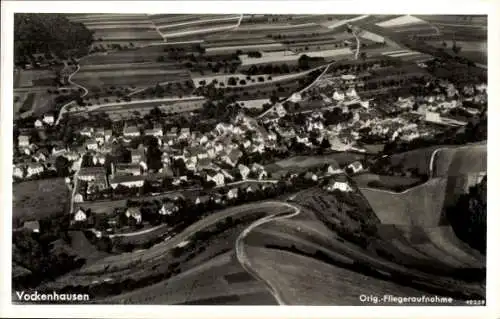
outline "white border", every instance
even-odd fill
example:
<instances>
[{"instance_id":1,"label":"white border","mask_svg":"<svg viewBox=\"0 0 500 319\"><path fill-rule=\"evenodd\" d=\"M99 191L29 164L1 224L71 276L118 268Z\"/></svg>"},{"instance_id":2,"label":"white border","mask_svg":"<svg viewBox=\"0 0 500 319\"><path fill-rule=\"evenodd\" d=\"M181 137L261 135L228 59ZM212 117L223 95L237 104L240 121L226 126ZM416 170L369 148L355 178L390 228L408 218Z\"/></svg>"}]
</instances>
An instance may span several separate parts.
<instances>
[{"instance_id":1,"label":"white border","mask_svg":"<svg viewBox=\"0 0 500 319\"><path fill-rule=\"evenodd\" d=\"M0 317L22 317L81 318L89 317L134 318L194 318L254 318L258 317L283 318L354 318L371 317L376 318L439 317L462 318L500 318L500 307L496 304L500 300L499 289L500 283L498 273L498 232L499 219L495 208L500 207L500 196L495 196L500 186L498 182L498 169L495 164L500 162L494 145L488 152L489 172L488 213L487 303L486 307L307 307L300 306L288 307L241 307L226 306L222 308L215 306L105 306L45 306L10 305L11 289L11 232L12 196L11 172L12 166L12 143L13 49L13 12L79 12L100 13L105 12L130 13L287 13L312 14L316 13L363 14L489 14L488 20L489 112L489 139L495 141L500 127L493 124L499 115L498 85L500 74L498 58L499 54L499 17L500 7L498 1L430 0L408 1L365 0L339 1L178 1L170 2L152 1L2 1L1 6L2 36L1 41L1 68L2 72L1 87L2 106L0 114L1 160L2 177L0 192L0 201L5 209L0 212L3 227L1 234L1 290Z\"/></svg>"}]
</instances>

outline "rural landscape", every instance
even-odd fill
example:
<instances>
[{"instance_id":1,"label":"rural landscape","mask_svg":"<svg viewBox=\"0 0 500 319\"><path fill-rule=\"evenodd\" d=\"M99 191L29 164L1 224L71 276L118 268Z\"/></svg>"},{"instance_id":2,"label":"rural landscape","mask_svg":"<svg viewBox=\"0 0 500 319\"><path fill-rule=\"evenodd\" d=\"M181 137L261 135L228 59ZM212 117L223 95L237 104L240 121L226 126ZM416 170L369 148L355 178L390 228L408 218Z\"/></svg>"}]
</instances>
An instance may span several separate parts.
<instances>
[{"instance_id":1,"label":"rural landscape","mask_svg":"<svg viewBox=\"0 0 500 319\"><path fill-rule=\"evenodd\" d=\"M485 306L486 294L487 94L487 15L194 14L16 13L14 17L13 128L12 303L38 303L19 299L19 291L88 295L90 304L217 305L362 305ZM410 297L406 301L387 299L383 296ZM378 301L362 299L367 296L378 296Z\"/></svg>"}]
</instances>

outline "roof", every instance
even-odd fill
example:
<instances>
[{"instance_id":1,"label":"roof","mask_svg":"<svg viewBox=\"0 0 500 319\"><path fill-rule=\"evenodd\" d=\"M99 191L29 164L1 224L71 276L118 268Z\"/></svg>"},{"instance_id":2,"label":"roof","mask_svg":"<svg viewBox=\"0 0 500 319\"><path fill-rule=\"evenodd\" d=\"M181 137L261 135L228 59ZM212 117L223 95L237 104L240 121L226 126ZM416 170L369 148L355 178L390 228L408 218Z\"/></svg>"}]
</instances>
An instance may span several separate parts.
<instances>
[{"instance_id":1,"label":"roof","mask_svg":"<svg viewBox=\"0 0 500 319\"><path fill-rule=\"evenodd\" d=\"M33 230L39 230L40 226L39 222L37 221L26 221L25 223L24 221L23 227L26 228Z\"/></svg>"},{"instance_id":2,"label":"roof","mask_svg":"<svg viewBox=\"0 0 500 319\"><path fill-rule=\"evenodd\" d=\"M137 126L128 126L123 129L123 133L135 133L139 132L139 130Z\"/></svg>"},{"instance_id":3,"label":"roof","mask_svg":"<svg viewBox=\"0 0 500 319\"><path fill-rule=\"evenodd\" d=\"M119 176L115 176L110 179L110 184L116 184L130 182L140 181L144 181L146 178L146 176L142 175L135 175L137 176L131 175L117 175Z\"/></svg>"},{"instance_id":4,"label":"roof","mask_svg":"<svg viewBox=\"0 0 500 319\"><path fill-rule=\"evenodd\" d=\"M106 171L104 167L82 167L79 172L79 175L82 176L86 176L93 175L93 176L102 174L106 174Z\"/></svg>"},{"instance_id":5,"label":"roof","mask_svg":"<svg viewBox=\"0 0 500 319\"><path fill-rule=\"evenodd\" d=\"M231 161L235 162L244 154L238 149L234 149L227 155L231 160Z\"/></svg>"}]
</instances>

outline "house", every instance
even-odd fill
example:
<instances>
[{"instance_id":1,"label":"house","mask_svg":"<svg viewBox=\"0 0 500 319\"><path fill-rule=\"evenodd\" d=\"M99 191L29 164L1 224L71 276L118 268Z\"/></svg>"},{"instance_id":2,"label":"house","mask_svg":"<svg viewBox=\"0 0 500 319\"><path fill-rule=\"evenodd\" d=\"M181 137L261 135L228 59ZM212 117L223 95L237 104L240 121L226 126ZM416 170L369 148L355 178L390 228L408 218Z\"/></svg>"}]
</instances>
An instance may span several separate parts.
<instances>
[{"instance_id":1,"label":"house","mask_svg":"<svg viewBox=\"0 0 500 319\"><path fill-rule=\"evenodd\" d=\"M142 221L142 215L140 211L139 207L129 207L125 213L125 214L127 218L134 218L137 224L140 224Z\"/></svg>"},{"instance_id":2,"label":"house","mask_svg":"<svg viewBox=\"0 0 500 319\"><path fill-rule=\"evenodd\" d=\"M90 139L85 142L85 147L86 145L87 150L97 150L99 146L99 145L96 139Z\"/></svg>"},{"instance_id":3,"label":"house","mask_svg":"<svg viewBox=\"0 0 500 319\"><path fill-rule=\"evenodd\" d=\"M335 101L343 101L345 98L345 96L343 92L335 91L332 97Z\"/></svg>"},{"instance_id":4,"label":"house","mask_svg":"<svg viewBox=\"0 0 500 319\"><path fill-rule=\"evenodd\" d=\"M211 181L215 182L216 186L223 186L224 184L225 178L223 173L219 172L214 175L207 175L207 181Z\"/></svg>"},{"instance_id":5,"label":"house","mask_svg":"<svg viewBox=\"0 0 500 319\"><path fill-rule=\"evenodd\" d=\"M357 173L363 170L363 166L362 165L359 161L355 161L347 166L353 173Z\"/></svg>"},{"instance_id":6,"label":"house","mask_svg":"<svg viewBox=\"0 0 500 319\"><path fill-rule=\"evenodd\" d=\"M236 149L233 149L226 155L222 157L222 160L226 163L233 167L235 167L237 164L239 159L243 154L240 150Z\"/></svg>"},{"instance_id":7,"label":"house","mask_svg":"<svg viewBox=\"0 0 500 319\"><path fill-rule=\"evenodd\" d=\"M176 138L177 137L177 133L178 131L177 127L172 127L169 132L167 132L166 136L168 140L171 140Z\"/></svg>"},{"instance_id":8,"label":"house","mask_svg":"<svg viewBox=\"0 0 500 319\"><path fill-rule=\"evenodd\" d=\"M27 221L23 223L23 228L30 230L35 233L39 233L40 231L40 225L38 221Z\"/></svg>"},{"instance_id":9,"label":"house","mask_svg":"<svg viewBox=\"0 0 500 319\"><path fill-rule=\"evenodd\" d=\"M197 161L196 157L189 157L185 162L186 169L190 170L191 171L196 171Z\"/></svg>"},{"instance_id":10,"label":"house","mask_svg":"<svg viewBox=\"0 0 500 319\"><path fill-rule=\"evenodd\" d=\"M49 125L53 125L55 120L54 117L54 115L50 114L45 114L43 118L43 122Z\"/></svg>"},{"instance_id":11,"label":"house","mask_svg":"<svg viewBox=\"0 0 500 319\"><path fill-rule=\"evenodd\" d=\"M41 164L29 164L27 167L27 173L26 175L28 178L34 176L34 175L38 175L42 173L45 170L43 165Z\"/></svg>"},{"instance_id":12,"label":"house","mask_svg":"<svg viewBox=\"0 0 500 319\"><path fill-rule=\"evenodd\" d=\"M80 135L88 137L92 137L94 130L92 127L85 127L79 131Z\"/></svg>"},{"instance_id":13,"label":"house","mask_svg":"<svg viewBox=\"0 0 500 319\"><path fill-rule=\"evenodd\" d=\"M62 154L67 152L67 149L63 146L54 146L52 149L52 155L57 156L62 155Z\"/></svg>"},{"instance_id":14,"label":"house","mask_svg":"<svg viewBox=\"0 0 500 319\"><path fill-rule=\"evenodd\" d=\"M140 136L140 132L137 126L133 125L132 126L128 126L124 127L123 132L123 136L129 138L136 137Z\"/></svg>"},{"instance_id":15,"label":"house","mask_svg":"<svg viewBox=\"0 0 500 319\"><path fill-rule=\"evenodd\" d=\"M238 197L238 188L233 188L228 191L226 196L228 200L235 199Z\"/></svg>"},{"instance_id":16,"label":"house","mask_svg":"<svg viewBox=\"0 0 500 319\"><path fill-rule=\"evenodd\" d=\"M164 203L158 213L161 215L171 215L178 211L178 207L172 202L166 202L168 203Z\"/></svg>"},{"instance_id":17,"label":"house","mask_svg":"<svg viewBox=\"0 0 500 319\"><path fill-rule=\"evenodd\" d=\"M331 180L325 188L326 190L331 192L335 190L338 190L342 192L348 192L352 191L352 189L349 184L345 176L340 177L339 175L339 177L333 180Z\"/></svg>"},{"instance_id":18,"label":"house","mask_svg":"<svg viewBox=\"0 0 500 319\"><path fill-rule=\"evenodd\" d=\"M76 203L80 203L84 201L84 198L82 194L78 192L76 192L73 198L73 201Z\"/></svg>"},{"instance_id":19,"label":"house","mask_svg":"<svg viewBox=\"0 0 500 319\"><path fill-rule=\"evenodd\" d=\"M248 193L254 193L258 191L259 189L258 185L252 184L248 186L245 191Z\"/></svg>"},{"instance_id":20,"label":"house","mask_svg":"<svg viewBox=\"0 0 500 319\"><path fill-rule=\"evenodd\" d=\"M243 147L246 149L248 149L252 144L250 140L245 140L243 143Z\"/></svg>"},{"instance_id":21,"label":"house","mask_svg":"<svg viewBox=\"0 0 500 319\"><path fill-rule=\"evenodd\" d=\"M350 98L351 99L358 99L359 97L354 87L352 87L348 89L346 93L346 97Z\"/></svg>"},{"instance_id":22,"label":"house","mask_svg":"<svg viewBox=\"0 0 500 319\"><path fill-rule=\"evenodd\" d=\"M186 128L182 128L180 131L179 139L186 139L190 138L191 132L190 133L190 128L188 127Z\"/></svg>"},{"instance_id":23,"label":"house","mask_svg":"<svg viewBox=\"0 0 500 319\"><path fill-rule=\"evenodd\" d=\"M75 161L79 159L80 157L80 156L77 152L71 151L61 154L63 155L60 155L64 157L69 161Z\"/></svg>"},{"instance_id":24,"label":"house","mask_svg":"<svg viewBox=\"0 0 500 319\"><path fill-rule=\"evenodd\" d=\"M145 179L145 176L137 176L123 175L119 175L117 176L113 176L110 180L110 184L113 189L115 189L120 185L126 187L132 188L133 187L143 187Z\"/></svg>"},{"instance_id":25,"label":"house","mask_svg":"<svg viewBox=\"0 0 500 319\"><path fill-rule=\"evenodd\" d=\"M308 180L316 181L318 180L318 176L315 174L311 172L307 172L304 177L306 178L304 179L310 179Z\"/></svg>"},{"instance_id":26,"label":"house","mask_svg":"<svg viewBox=\"0 0 500 319\"><path fill-rule=\"evenodd\" d=\"M250 172L250 169L246 166L242 164L239 164L238 167L240 174L241 175L243 180L247 179L248 176Z\"/></svg>"},{"instance_id":27,"label":"house","mask_svg":"<svg viewBox=\"0 0 500 319\"><path fill-rule=\"evenodd\" d=\"M219 135L221 135L225 133L233 130L234 128L235 127L231 124L227 123L218 123L215 128L215 129Z\"/></svg>"},{"instance_id":28,"label":"house","mask_svg":"<svg viewBox=\"0 0 500 319\"><path fill-rule=\"evenodd\" d=\"M203 195L205 196L198 196L195 201L196 206L197 205L204 204L208 202L210 198L208 195Z\"/></svg>"},{"instance_id":29,"label":"house","mask_svg":"<svg viewBox=\"0 0 500 319\"><path fill-rule=\"evenodd\" d=\"M99 153L95 155L93 155L93 161L94 165L97 165L98 163L103 166L106 160L106 156L103 154Z\"/></svg>"},{"instance_id":30,"label":"house","mask_svg":"<svg viewBox=\"0 0 500 319\"><path fill-rule=\"evenodd\" d=\"M19 178L23 178L24 176L24 171L22 167L17 165L14 165L13 168L13 176Z\"/></svg>"},{"instance_id":31,"label":"house","mask_svg":"<svg viewBox=\"0 0 500 319\"><path fill-rule=\"evenodd\" d=\"M80 207L74 215L74 220L77 222L82 222L87 220L87 215Z\"/></svg>"},{"instance_id":32,"label":"house","mask_svg":"<svg viewBox=\"0 0 500 319\"><path fill-rule=\"evenodd\" d=\"M156 127L152 129L149 129L145 130L145 135L147 136L162 137L163 135L163 129L160 127Z\"/></svg>"},{"instance_id":33,"label":"house","mask_svg":"<svg viewBox=\"0 0 500 319\"><path fill-rule=\"evenodd\" d=\"M327 175L334 175L343 173L343 171L342 170L338 168L334 168L332 165L328 165L326 172Z\"/></svg>"},{"instance_id":34,"label":"house","mask_svg":"<svg viewBox=\"0 0 500 319\"><path fill-rule=\"evenodd\" d=\"M118 175L131 175L136 176L141 175L141 168L140 164L132 163L111 163L111 171L113 176Z\"/></svg>"},{"instance_id":35,"label":"house","mask_svg":"<svg viewBox=\"0 0 500 319\"><path fill-rule=\"evenodd\" d=\"M35 128L40 129L38 128L43 128L44 124L43 123L40 119L37 119L34 124Z\"/></svg>"},{"instance_id":36,"label":"house","mask_svg":"<svg viewBox=\"0 0 500 319\"><path fill-rule=\"evenodd\" d=\"M142 150L136 149L132 149L131 152L131 162L135 164L137 164L143 159L144 155L144 151Z\"/></svg>"},{"instance_id":37,"label":"house","mask_svg":"<svg viewBox=\"0 0 500 319\"><path fill-rule=\"evenodd\" d=\"M47 160L48 154L41 150L39 150L33 154L33 159L37 162L43 162Z\"/></svg>"},{"instance_id":38,"label":"house","mask_svg":"<svg viewBox=\"0 0 500 319\"><path fill-rule=\"evenodd\" d=\"M206 144L209 140L207 136L205 135L203 135L199 140L199 144L202 145Z\"/></svg>"},{"instance_id":39,"label":"house","mask_svg":"<svg viewBox=\"0 0 500 319\"><path fill-rule=\"evenodd\" d=\"M112 130L110 129L106 130L104 130L104 135L103 133L105 141L107 142L111 139L112 135Z\"/></svg>"},{"instance_id":40,"label":"house","mask_svg":"<svg viewBox=\"0 0 500 319\"><path fill-rule=\"evenodd\" d=\"M19 135L18 138L18 146L21 147L28 147L30 144L30 136L28 135Z\"/></svg>"},{"instance_id":41,"label":"house","mask_svg":"<svg viewBox=\"0 0 500 319\"><path fill-rule=\"evenodd\" d=\"M300 93L297 92L291 95L293 96L290 97L290 101L296 103L294 102L298 102L302 101L302 97Z\"/></svg>"}]
</instances>

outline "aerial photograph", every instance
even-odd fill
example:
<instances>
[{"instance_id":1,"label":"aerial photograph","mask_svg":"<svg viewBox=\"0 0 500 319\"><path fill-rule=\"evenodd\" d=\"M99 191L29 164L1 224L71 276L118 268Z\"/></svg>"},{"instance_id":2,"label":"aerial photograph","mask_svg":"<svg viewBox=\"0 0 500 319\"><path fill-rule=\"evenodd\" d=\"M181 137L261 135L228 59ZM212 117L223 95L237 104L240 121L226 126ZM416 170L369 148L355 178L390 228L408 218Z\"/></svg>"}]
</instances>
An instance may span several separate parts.
<instances>
[{"instance_id":1,"label":"aerial photograph","mask_svg":"<svg viewBox=\"0 0 500 319\"><path fill-rule=\"evenodd\" d=\"M14 24L11 299L13 304L72 304L384 306L486 306L487 97L487 15L332 14L14 13Z\"/></svg>"}]
</instances>

